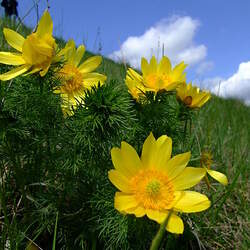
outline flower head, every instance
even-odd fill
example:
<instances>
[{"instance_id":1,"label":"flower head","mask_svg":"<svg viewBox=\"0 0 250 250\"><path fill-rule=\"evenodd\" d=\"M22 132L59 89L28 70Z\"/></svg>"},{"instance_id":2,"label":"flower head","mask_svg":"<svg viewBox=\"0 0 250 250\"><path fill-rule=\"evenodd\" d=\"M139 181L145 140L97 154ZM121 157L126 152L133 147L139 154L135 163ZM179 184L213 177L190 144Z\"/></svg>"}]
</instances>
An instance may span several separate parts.
<instances>
[{"instance_id":1,"label":"flower head","mask_svg":"<svg viewBox=\"0 0 250 250\"><path fill-rule=\"evenodd\" d=\"M172 69L171 63L169 59L164 55L161 60L158 64L154 55L150 60L149 64L145 58L141 58L141 67L142 75L138 74L137 72L130 68L128 69L126 77L126 83L129 89L129 91L136 100L139 95L146 91L152 91L156 93L161 90L165 90L168 91L173 90L182 82L186 80L186 76L183 72L186 66L183 61Z\"/></svg>"},{"instance_id":2,"label":"flower head","mask_svg":"<svg viewBox=\"0 0 250 250\"><path fill-rule=\"evenodd\" d=\"M75 44L73 40L70 40L66 46L70 48L65 55L66 61L63 67L58 71L57 75L61 82L61 86L54 91L61 95L63 102L62 107L64 114L70 115L74 114L72 108L76 107L77 103L82 101L82 99L85 95L85 91L91 89L91 87L95 86L99 83L102 84L106 80L106 76L92 71L93 71L100 65L102 58L101 56L94 56L89 58L81 64L80 62L85 52L85 48L84 45L80 45L76 50Z\"/></svg>"},{"instance_id":3,"label":"flower head","mask_svg":"<svg viewBox=\"0 0 250 250\"><path fill-rule=\"evenodd\" d=\"M114 204L115 208L122 213L129 214L133 214L137 217L141 217L145 215L149 218L161 224L170 212L171 214L166 229L171 232L179 234L183 233L184 227L182 219L176 214L184 212L189 213L202 211L206 209L210 206L210 202L206 196L194 191L184 191L197 184L204 176L206 172L203 168L186 167L191 156L190 152L177 155L171 158L172 144L172 139L164 135L156 140L151 133L144 143L141 158L137 154L134 148L125 142L121 142L121 148L112 148L111 153L112 159L115 169L109 171L109 179L121 192L116 192Z\"/></svg>"},{"instance_id":4,"label":"flower head","mask_svg":"<svg viewBox=\"0 0 250 250\"><path fill-rule=\"evenodd\" d=\"M56 44L55 40L52 35L53 27L53 23L50 16L49 12L46 11L41 18L38 25L36 32L28 35L26 39L22 36L16 32L10 29L4 28L3 32L6 39L9 45L18 51L17 53L7 52L0 52L0 63L18 66L18 67L13 69L6 73L0 75L0 80L4 81L9 80L18 76L26 72L32 73L39 72L41 76L44 76L47 72L53 60L56 59Z\"/></svg>"},{"instance_id":5,"label":"flower head","mask_svg":"<svg viewBox=\"0 0 250 250\"><path fill-rule=\"evenodd\" d=\"M226 176L222 173L214 170L211 170L211 167L213 163L212 154L210 152L204 151L201 156L201 165L206 171L206 173L214 179L216 180L223 185L227 185L228 184L228 180ZM208 186L210 186L207 176L206 178Z\"/></svg>"},{"instance_id":6,"label":"flower head","mask_svg":"<svg viewBox=\"0 0 250 250\"><path fill-rule=\"evenodd\" d=\"M200 91L200 89L195 86L191 86L193 85L191 83L187 84L184 82L178 86L177 91L177 98L186 106L190 108L199 108L205 104L211 97L211 94L208 92L204 91Z\"/></svg>"}]
</instances>

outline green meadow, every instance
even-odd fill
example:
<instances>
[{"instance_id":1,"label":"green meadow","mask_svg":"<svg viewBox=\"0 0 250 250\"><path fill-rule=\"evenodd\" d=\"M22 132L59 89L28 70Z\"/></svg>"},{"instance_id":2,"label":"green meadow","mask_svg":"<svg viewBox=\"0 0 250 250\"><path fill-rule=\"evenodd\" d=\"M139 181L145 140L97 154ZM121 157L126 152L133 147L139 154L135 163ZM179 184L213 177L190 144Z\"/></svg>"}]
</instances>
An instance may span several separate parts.
<instances>
[{"instance_id":1,"label":"green meadow","mask_svg":"<svg viewBox=\"0 0 250 250\"><path fill-rule=\"evenodd\" d=\"M181 214L184 224L184 233L179 235L165 232L159 249L249 249L249 207L250 125L250 108L238 100L224 99L214 96L198 111L191 112L183 111L176 100L174 92L157 94L154 98L150 92L144 105L137 104L129 93L124 81L129 64L117 63L104 57L101 64L96 71L107 76L105 83L86 91L83 104L79 105L73 116L65 118L61 110L61 97L54 94L53 89L60 84L53 76L53 66L42 79L38 74L18 77L12 80L0 83L0 249L62 249L73 250L84 249L89 250L110 249L139 250L148 249L160 225L145 216L141 218L120 213L114 207L114 195L117 190L108 179L108 171L113 168L110 152L113 147L120 147L121 142L125 141L132 145L140 155L143 143L151 131L156 138L166 134L173 139L173 156L190 150L192 155L189 166L200 167L202 152L211 152L213 160L211 168L226 175L229 182L227 186L222 185L208 176L209 184L204 179L193 189L207 195L211 203L210 208L199 213ZM30 29L1 18L0 29L1 52L10 50L2 34L3 27L10 27L25 36L30 33ZM0 64L0 73L5 72L12 67ZM57 38L58 47L63 47L66 42ZM85 52L83 61L94 54Z\"/></svg>"}]
</instances>

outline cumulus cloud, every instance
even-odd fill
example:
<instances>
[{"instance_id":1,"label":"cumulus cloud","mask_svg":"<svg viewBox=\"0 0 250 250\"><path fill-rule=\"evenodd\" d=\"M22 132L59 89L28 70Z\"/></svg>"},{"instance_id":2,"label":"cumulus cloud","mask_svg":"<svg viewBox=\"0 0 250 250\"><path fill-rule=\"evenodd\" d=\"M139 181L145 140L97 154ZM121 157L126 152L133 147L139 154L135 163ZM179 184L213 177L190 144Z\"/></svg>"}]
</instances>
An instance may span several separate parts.
<instances>
[{"instance_id":1,"label":"cumulus cloud","mask_svg":"<svg viewBox=\"0 0 250 250\"><path fill-rule=\"evenodd\" d=\"M207 72L212 70L214 66L214 63L211 61L203 61L205 62L201 62L196 69L196 73L199 75L202 75Z\"/></svg>"},{"instance_id":2,"label":"cumulus cloud","mask_svg":"<svg viewBox=\"0 0 250 250\"><path fill-rule=\"evenodd\" d=\"M196 20L188 16L180 17L174 16L169 19L164 19L148 29L141 35L128 37L121 45L120 50L116 51L109 55L109 57L115 60L124 60L134 67L139 68L141 57L146 57L148 60L153 54L159 57L162 53L162 49L164 46L164 54L168 56L174 64L178 63L183 60L190 65L196 64L204 60L207 54L207 49L205 45L201 44L197 45L194 41L194 38L200 23Z\"/></svg>"},{"instance_id":3,"label":"cumulus cloud","mask_svg":"<svg viewBox=\"0 0 250 250\"><path fill-rule=\"evenodd\" d=\"M209 79L205 80L206 86L208 88L214 93L219 96L227 98L227 97L231 98L235 98L243 100L247 105L250 105L250 61L246 62L244 62L239 65L237 72L227 79L223 79L218 77L217 78Z\"/></svg>"}]
</instances>

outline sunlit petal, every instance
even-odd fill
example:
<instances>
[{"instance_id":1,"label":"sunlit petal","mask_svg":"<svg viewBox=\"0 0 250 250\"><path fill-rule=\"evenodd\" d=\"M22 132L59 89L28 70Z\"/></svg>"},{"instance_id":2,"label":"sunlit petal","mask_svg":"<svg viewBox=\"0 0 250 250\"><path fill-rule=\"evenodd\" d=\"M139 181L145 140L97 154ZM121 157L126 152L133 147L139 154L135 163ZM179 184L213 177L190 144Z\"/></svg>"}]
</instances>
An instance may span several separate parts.
<instances>
[{"instance_id":1,"label":"sunlit petal","mask_svg":"<svg viewBox=\"0 0 250 250\"><path fill-rule=\"evenodd\" d=\"M19 51L22 52L22 47L25 40L25 38L18 33L10 29L6 28L4 28L3 31L5 38L9 45Z\"/></svg>"}]
</instances>

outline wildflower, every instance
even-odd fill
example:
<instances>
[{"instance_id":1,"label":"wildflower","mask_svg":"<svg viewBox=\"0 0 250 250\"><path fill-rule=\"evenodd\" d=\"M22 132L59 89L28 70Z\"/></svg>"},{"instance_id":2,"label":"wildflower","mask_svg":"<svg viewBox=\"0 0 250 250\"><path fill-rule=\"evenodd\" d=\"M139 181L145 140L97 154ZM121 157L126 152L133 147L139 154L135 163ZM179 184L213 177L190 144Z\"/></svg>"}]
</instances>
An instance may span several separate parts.
<instances>
[{"instance_id":1,"label":"wildflower","mask_svg":"<svg viewBox=\"0 0 250 250\"><path fill-rule=\"evenodd\" d=\"M143 84L140 82L142 82L142 78L138 73L131 69L128 69L128 72L126 76L126 84L128 88L129 93L133 96L133 98L137 100L138 101L141 96L145 93L145 89ZM139 79L139 81L135 80L138 79Z\"/></svg>"},{"instance_id":2,"label":"wildflower","mask_svg":"<svg viewBox=\"0 0 250 250\"><path fill-rule=\"evenodd\" d=\"M211 94L208 92L204 91L200 91L200 89L195 86L191 86L193 85L191 83L187 84L184 82L178 86L177 91L177 98L183 102L184 104L185 105L190 108L199 108L205 104L211 97Z\"/></svg>"},{"instance_id":3,"label":"wildflower","mask_svg":"<svg viewBox=\"0 0 250 250\"><path fill-rule=\"evenodd\" d=\"M120 191L115 194L114 206L120 212L124 214L133 214L137 217L141 217L145 215L149 218L161 224L170 213L170 217L166 229L170 232L179 234L183 233L184 227L182 219L177 214L178 212L183 213L189 213L202 211L206 209L210 206L210 202L206 196L194 191L184 191L197 184L205 176L205 170L202 168L186 167L191 156L190 152L177 155L171 158L172 144L172 139L164 135L156 140L151 132L145 141L143 146L141 160L138 156L134 148L125 142L121 142L121 148L113 148L111 151L112 161L116 170L109 170L109 179Z\"/></svg>"},{"instance_id":4,"label":"wildflower","mask_svg":"<svg viewBox=\"0 0 250 250\"><path fill-rule=\"evenodd\" d=\"M130 92L135 99L138 99L138 94L147 91L152 91L156 93L161 90L165 90L168 91L173 90L182 82L186 80L186 76L183 72L186 66L183 61L172 69L171 63L169 59L164 55L161 60L158 64L154 55L150 60L149 64L145 58L141 58L141 67L142 75L138 74L137 72L130 68L127 71L126 80L125 80ZM137 91L134 91L131 87L136 87ZM133 81L133 84L130 83Z\"/></svg>"},{"instance_id":5,"label":"wildflower","mask_svg":"<svg viewBox=\"0 0 250 250\"><path fill-rule=\"evenodd\" d=\"M73 41L69 41L67 47L71 47L65 55L66 61L63 67L58 71L57 75L61 82L61 86L53 92L60 94L62 98L63 102L62 107L63 113L69 115L73 115L72 107L76 107L78 103L82 101L82 99L85 95L85 90L92 89L90 88L97 85L98 83L102 84L106 80L106 76L92 71L93 71L100 65L102 58L101 56L94 56L89 58L84 62L80 64L80 62L85 52L85 48L84 45L80 45L76 50L75 44Z\"/></svg>"},{"instance_id":6,"label":"wildflower","mask_svg":"<svg viewBox=\"0 0 250 250\"><path fill-rule=\"evenodd\" d=\"M210 169L213 163L212 154L209 152L203 152L201 156L201 166L205 169L207 174L216 180L220 183L224 185L226 185L228 184L228 180L226 176L223 173L213 170ZM209 187L210 185L209 181L206 175L206 181L208 185Z\"/></svg>"},{"instance_id":7,"label":"wildflower","mask_svg":"<svg viewBox=\"0 0 250 250\"><path fill-rule=\"evenodd\" d=\"M53 60L58 60L58 57L56 55L56 44L55 40L52 35L53 25L49 12L46 11L43 15L40 20L36 31L25 38L16 32L10 29L4 28L3 32L6 39L9 45L18 51L18 53L10 52L0 52L0 63L17 66L19 67L13 69L6 73L0 75L0 80L4 81L9 80L16 77L29 71L29 74L39 72L41 76L44 76L47 72Z\"/></svg>"}]
</instances>

